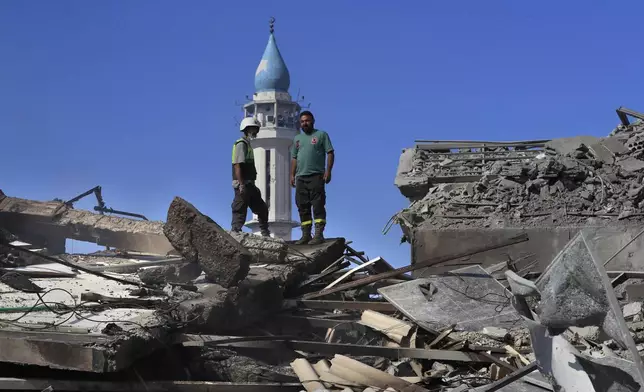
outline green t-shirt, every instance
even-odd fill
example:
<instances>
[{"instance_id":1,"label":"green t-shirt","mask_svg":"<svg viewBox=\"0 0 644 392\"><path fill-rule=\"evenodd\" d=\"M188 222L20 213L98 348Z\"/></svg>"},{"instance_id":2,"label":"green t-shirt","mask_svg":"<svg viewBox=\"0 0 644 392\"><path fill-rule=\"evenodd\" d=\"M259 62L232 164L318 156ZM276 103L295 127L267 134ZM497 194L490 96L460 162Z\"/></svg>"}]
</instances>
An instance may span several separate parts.
<instances>
[{"instance_id":1,"label":"green t-shirt","mask_svg":"<svg viewBox=\"0 0 644 392\"><path fill-rule=\"evenodd\" d=\"M325 172L326 154L334 150L329 135L324 131L316 129L310 134L302 132L295 136L291 149L291 154L292 158L297 160L296 176L305 176L315 174L321 174Z\"/></svg>"}]
</instances>

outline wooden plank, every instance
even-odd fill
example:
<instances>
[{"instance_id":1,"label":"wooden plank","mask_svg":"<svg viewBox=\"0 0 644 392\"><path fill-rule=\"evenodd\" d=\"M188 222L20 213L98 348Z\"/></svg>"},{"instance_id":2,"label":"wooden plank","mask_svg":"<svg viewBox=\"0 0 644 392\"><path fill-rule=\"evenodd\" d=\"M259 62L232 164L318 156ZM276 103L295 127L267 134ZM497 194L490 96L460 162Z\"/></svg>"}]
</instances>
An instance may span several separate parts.
<instances>
[{"instance_id":1,"label":"wooden plank","mask_svg":"<svg viewBox=\"0 0 644 392\"><path fill-rule=\"evenodd\" d=\"M362 326L357 324L357 320L343 320L324 318L311 317L293 316L284 315L280 316L276 316L272 319L266 320L269 322L274 320L284 325L310 328L332 328L338 330L355 329Z\"/></svg>"},{"instance_id":2,"label":"wooden plank","mask_svg":"<svg viewBox=\"0 0 644 392\"><path fill-rule=\"evenodd\" d=\"M484 392L491 392L496 391L531 373L537 369L537 362L530 363L531 364L519 369L500 380L494 382L485 386L477 391Z\"/></svg>"},{"instance_id":3,"label":"wooden plank","mask_svg":"<svg viewBox=\"0 0 644 392\"><path fill-rule=\"evenodd\" d=\"M493 250L528 241L528 237L525 233L494 244L478 247L455 254L437 257L405 267L399 268L393 271L379 274L355 281L342 284L331 289L304 295L301 299L311 299L346 290L364 286L384 279L393 278L402 274L435 265L470 256L487 251Z\"/></svg>"},{"instance_id":4,"label":"wooden plank","mask_svg":"<svg viewBox=\"0 0 644 392\"><path fill-rule=\"evenodd\" d=\"M391 304L387 302L347 301L315 300L285 300L283 304L285 308L298 307L302 308L332 310L338 309L349 310L372 310L382 312L394 312L398 310Z\"/></svg>"},{"instance_id":5,"label":"wooden plank","mask_svg":"<svg viewBox=\"0 0 644 392\"><path fill-rule=\"evenodd\" d=\"M160 260L144 261L131 263L111 264L103 266L89 266L87 267L89 270L101 272L119 272L123 273L130 272L135 272L139 269L144 267L159 266L172 265L186 263L188 262L182 258L169 258L171 259Z\"/></svg>"},{"instance_id":6,"label":"wooden plank","mask_svg":"<svg viewBox=\"0 0 644 392\"><path fill-rule=\"evenodd\" d=\"M468 352L397 347L390 347L320 342L292 340L254 341L245 341L233 342L227 337L208 335L197 335L183 334L180 339L185 346L195 346L208 345L230 347L242 347L273 350L279 347L284 346L296 350L326 355L343 354L355 356L379 356L387 358L407 358L459 362L476 362L491 363L490 359L473 352Z\"/></svg>"},{"instance_id":7,"label":"wooden plank","mask_svg":"<svg viewBox=\"0 0 644 392\"><path fill-rule=\"evenodd\" d=\"M150 381L146 380L144 384L140 382L83 381L77 380L37 379L5 378L0 378L0 390L13 391L36 391L40 392L50 387L54 391L68 391L72 392L79 391L114 392L138 392L142 391L155 392L210 392L214 391L221 392L299 392L302 388L302 383L242 383L195 381Z\"/></svg>"},{"instance_id":8,"label":"wooden plank","mask_svg":"<svg viewBox=\"0 0 644 392\"><path fill-rule=\"evenodd\" d=\"M344 257L335 262L326 269L319 274L311 276L311 277L298 285L299 289L323 279L334 274L350 265L350 261L340 262ZM339 264L335 264L339 262Z\"/></svg>"}]
</instances>

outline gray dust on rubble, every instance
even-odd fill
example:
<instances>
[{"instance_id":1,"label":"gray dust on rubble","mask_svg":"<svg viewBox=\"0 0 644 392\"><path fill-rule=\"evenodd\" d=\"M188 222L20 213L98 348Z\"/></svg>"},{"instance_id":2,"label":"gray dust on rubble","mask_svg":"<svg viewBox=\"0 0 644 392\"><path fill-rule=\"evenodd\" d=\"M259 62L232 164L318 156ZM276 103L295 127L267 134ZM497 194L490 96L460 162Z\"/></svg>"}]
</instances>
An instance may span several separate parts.
<instances>
[{"instance_id":1,"label":"gray dust on rubble","mask_svg":"<svg viewBox=\"0 0 644 392\"><path fill-rule=\"evenodd\" d=\"M436 228L483 227L549 226L558 224L575 225L602 225L607 221L625 224L644 221L638 211L644 204L644 124L638 122L613 132L612 136L601 138L586 136L557 139L548 142L544 150L537 154L522 150L508 153L507 148L499 147L494 150L506 157L501 160L488 160L482 164L481 156L472 152L472 161L464 160L468 155L464 151L457 161L451 161L450 154L435 153L423 150L416 150L410 177L417 176L423 178L450 175L480 175L480 180L468 183L445 183L432 185L422 200L411 204L406 212ZM486 155L486 159L495 157L492 150L492 155Z\"/></svg>"}]
</instances>

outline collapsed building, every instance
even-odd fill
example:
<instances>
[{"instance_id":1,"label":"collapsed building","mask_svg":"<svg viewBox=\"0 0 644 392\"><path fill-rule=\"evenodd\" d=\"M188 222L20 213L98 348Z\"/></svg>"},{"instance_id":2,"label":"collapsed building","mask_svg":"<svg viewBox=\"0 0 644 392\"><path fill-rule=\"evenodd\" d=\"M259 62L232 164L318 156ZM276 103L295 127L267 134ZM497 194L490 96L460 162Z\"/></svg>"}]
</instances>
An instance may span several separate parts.
<instances>
[{"instance_id":1,"label":"collapsed building","mask_svg":"<svg viewBox=\"0 0 644 392\"><path fill-rule=\"evenodd\" d=\"M454 391L458 392L639 391L644 383L644 367L639 353L644 349L644 270L641 259L644 162L641 157L644 122L629 123L627 115L641 119L644 115L620 108L621 125L605 138L585 137L519 142L479 142L445 141L423 142L403 152L395 184L412 203L395 217L412 247L411 264L396 269L381 257L369 258L343 238L332 238L319 245L297 245L293 242L228 231L179 196L171 202L165 222L149 221L144 215L107 208L99 186L69 200L39 201L0 195L0 390L99 391ZM87 254L66 254L67 238L105 245L105 250ZM74 202L93 195L98 202L93 211L75 209Z\"/></svg>"}]
</instances>

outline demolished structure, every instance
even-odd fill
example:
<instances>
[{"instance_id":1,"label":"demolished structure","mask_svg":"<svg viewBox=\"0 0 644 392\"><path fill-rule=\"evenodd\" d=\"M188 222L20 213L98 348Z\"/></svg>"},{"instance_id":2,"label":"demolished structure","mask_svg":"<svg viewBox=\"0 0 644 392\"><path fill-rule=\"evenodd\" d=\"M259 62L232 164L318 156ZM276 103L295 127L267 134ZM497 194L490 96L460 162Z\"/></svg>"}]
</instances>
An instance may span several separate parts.
<instances>
[{"instance_id":1,"label":"demolished structure","mask_svg":"<svg viewBox=\"0 0 644 392\"><path fill-rule=\"evenodd\" d=\"M107 208L97 187L68 201L43 202L0 195L0 390L109 391L455 391L459 392L640 391L644 385L644 367L639 353L644 349L644 264L641 250L644 240L640 211L644 165L638 137L644 134L644 124L624 122L607 138L586 137L522 142L434 142L403 151L396 183L412 204L395 217L412 246L412 263L396 269L381 257L369 258L343 238L328 239L321 245L296 245L292 242L227 231L180 196L171 201L165 222L148 221L145 216ZM65 254L66 238L102 244L107 249L89 254ZM75 200L93 194L98 198L95 212L74 209ZM619 113L638 117L638 113L620 109Z\"/></svg>"}]
</instances>

